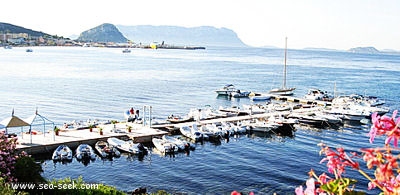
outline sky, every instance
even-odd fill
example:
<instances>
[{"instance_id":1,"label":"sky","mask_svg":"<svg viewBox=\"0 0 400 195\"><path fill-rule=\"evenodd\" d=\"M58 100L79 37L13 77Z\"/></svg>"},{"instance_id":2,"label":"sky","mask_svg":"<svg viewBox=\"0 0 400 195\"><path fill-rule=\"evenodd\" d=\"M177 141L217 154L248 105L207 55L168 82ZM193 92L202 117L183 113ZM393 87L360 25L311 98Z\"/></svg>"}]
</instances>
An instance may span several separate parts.
<instances>
[{"instance_id":1,"label":"sky","mask_svg":"<svg viewBox=\"0 0 400 195\"><path fill-rule=\"evenodd\" d=\"M269 46L284 47L285 37L288 37L288 48L296 49L307 48L325 48L345 50L355 47L362 47L373 46L379 50L392 49L400 51L400 1L396 0L140 0L121 0L105 1L99 0L95 1L87 0L21 0L17 2L13 1L5 1L1 3L0 21L51 34L67 37L75 35L104 23L110 23L116 25L167 25L188 27L211 26L218 28L227 28L233 30L244 43L251 46Z\"/></svg>"}]
</instances>

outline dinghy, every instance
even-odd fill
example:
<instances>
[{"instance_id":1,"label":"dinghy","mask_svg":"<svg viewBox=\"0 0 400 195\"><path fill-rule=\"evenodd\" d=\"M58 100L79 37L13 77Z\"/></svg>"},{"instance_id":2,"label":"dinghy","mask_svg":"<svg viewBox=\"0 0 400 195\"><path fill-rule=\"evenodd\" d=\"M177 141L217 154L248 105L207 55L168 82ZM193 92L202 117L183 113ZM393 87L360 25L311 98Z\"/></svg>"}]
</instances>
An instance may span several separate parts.
<instances>
[{"instance_id":1,"label":"dinghy","mask_svg":"<svg viewBox=\"0 0 400 195\"><path fill-rule=\"evenodd\" d=\"M138 143L133 143L133 141L132 140L126 141L113 137L109 138L107 140L110 146L113 146L120 150L124 152L127 152L133 154L143 154L147 153L147 148L142 145L144 144Z\"/></svg>"},{"instance_id":2,"label":"dinghy","mask_svg":"<svg viewBox=\"0 0 400 195\"><path fill-rule=\"evenodd\" d=\"M68 161L72 161L73 156L72 154L72 150L66 145L59 145L55 150L53 153L52 158L52 160L57 161L64 161L64 160Z\"/></svg>"},{"instance_id":3,"label":"dinghy","mask_svg":"<svg viewBox=\"0 0 400 195\"><path fill-rule=\"evenodd\" d=\"M105 141L99 141L95 143L95 148L102 158L111 157L119 157L121 155L117 148L113 146L109 146L109 144Z\"/></svg>"},{"instance_id":4,"label":"dinghy","mask_svg":"<svg viewBox=\"0 0 400 195\"><path fill-rule=\"evenodd\" d=\"M164 154L169 153L173 153L178 152L178 148L174 143L164 140L160 138L152 138L152 142L157 150Z\"/></svg>"},{"instance_id":5,"label":"dinghy","mask_svg":"<svg viewBox=\"0 0 400 195\"><path fill-rule=\"evenodd\" d=\"M90 145L86 144L81 144L77 147L76 152L76 156L77 160L95 160L96 156L93 149Z\"/></svg>"}]
</instances>

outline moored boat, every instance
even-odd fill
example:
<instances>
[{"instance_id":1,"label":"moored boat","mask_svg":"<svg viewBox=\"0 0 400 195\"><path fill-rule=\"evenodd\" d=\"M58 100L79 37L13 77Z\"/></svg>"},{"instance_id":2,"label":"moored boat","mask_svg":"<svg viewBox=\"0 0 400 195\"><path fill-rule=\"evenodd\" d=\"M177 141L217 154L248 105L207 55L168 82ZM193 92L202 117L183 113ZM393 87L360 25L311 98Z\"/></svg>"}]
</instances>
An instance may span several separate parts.
<instances>
[{"instance_id":1,"label":"moored boat","mask_svg":"<svg viewBox=\"0 0 400 195\"><path fill-rule=\"evenodd\" d=\"M234 98L241 98L250 97L248 96L252 93L248 91L242 91L238 90L234 92L231 92L230 96Z\"/></svg>"},{"instance_id":2,"label":"moored boat","mask_svg":"<svg viewBox=\"0 0 400 195\"><path fill-rule=\"evenodd\" d=\"M171 123L178 123L189 122L194 120L194 117L192 116L188 116L188 115L181 117L183 116L177 115L170 115L169 117L168 115L167 121Z\"/></svg>"},{"instance_id":3,"label":"moored boat","mask_svg":"<svg viewBox=\"0 0 400 195\"><path fill-rule=\"evenodd\" d=\"M271 95L265 94L250 94L249 96L251 101L267 101L271 99L272 97Z\"/></svg>"},{"instance_id":4,"label":"moored boat","mask_svg":"<svg viewBox=\"0 0 400 195\"><path fill-rule=\"evenodd\" d=\"M232 84L228 84L226 85L220 89L214 91L219 95L224 95L229 96L233 93L238 91L237 90L236 87Z\"/></svg>"},{"instance_id":5,"label":"moored boat","mask_svg":"<svg viewBox=\"0 0 400 195\"><path fill-rule=\"evenodd\" d=\"M126 48L127 49L122 50L123 53L131 53L131 50Z\"/></svg>"},{"instance_id":6,"label":"moored boat","mask_svg":"<svg viewBox=\"0 0 400 195\"><path fill-rule=\"evenodd\" d=\"M52 160L57 161L64 161L64 160L68 161L72 161L73 156L72 154L72 150L66 145L59 145L54 151L52 156Z\"/></svg>"},{"instance_id":7,"label":"moored boat","mask_svg":"<svg viewBox=\"0 0 400 195\"><path fill-rule=\"evenodd\" d=\"M281 96L291 96L295 93L292 92L297 88L288 88L286 85L287 67L287 39L286 37L285 42L284 65L283 77L283 81L282 86L281 88L275 88L270 90L269 93L270 94Z\"/></svg>"},{"instance_id":8,"label":"moored boat","mask_svg":"<svg viewBox=\"0 0 400 195\"><path fill-rule=\"evenodd\" d=\"M81 144L77 147L76 152L76 156L77 160L94 160L96 158L96 154L95 154L93 149L90 145L86 144Z\"/></svg>"},{"instance_id":9,"label":"moored boat","mask_svg":"<svg viewBox=\"0 0 400 195\"><path fill-rule=\"evenodd\" d=\"M111 157L119 157L121 155L117 148L108 144L108 142L104 141L97 141L95 145L95 148L102 158Z\"/></svg>"},{"instance_id":10,"label":"moored boat","mask_svg":"<svg viewBox=\"0 0 400 195\"><path fill-rule=\"evenodd\" d=\"M113 137L109 138L107 140L110 146L113 146L120 150L124 152L127 152L133 154L143 154L147 153L147 148L140 143L133 143L133 141L132 140L124 141L120 139Z\"/></svg>"},{"instance_id":11,"label":"moored boat","mask_svg":"<svg viewBox=\"0 0 400 195\"><path fill-rule=\"evenodd\" d=\"M305 99L309 100L313 100L328 101L332 101L334 97L327 92L328 91L323 91L319 89L314 88L310 88L307 93L304 97Z\"/></svg>"},{"instance_id":12,"label":"moored boat","mask_svg":"<svg viewBox=\"0 0 400 195\"><path fill-rule=\"evenodd\" d=\"M194 148L194 146L192 146L186 141L180 139L174 136L164 135L163 134L162 139L171 143L174 143L178 148L178 150L182 151Z\"/></svg>"},{"instance_id":13,"label":"moored boat","mask_svg":"<svg viewBox=\"0 0 400 195\"><path fill-rule=\"evenodd\" d=\"M162 153L166 154L167 153L173 153L178 152L178 148L174 143L169 141L170 140L166 140L159 138L154 137L153 139L152 137L152 142L156 149Z\"/></svg>"},{"instance_id":14,"label":"moored boat","mask_svg":"<svg viewBox=\"0 0 400 195\"><path fill-rule=\"evenodd\" d=\"M270 122L266 120L256 120L252 122L251 122L248 124L251 128L250 127L251 131L260 132L270 132L279 128L280 124L274 122Z\"/></svg>"},{"instance_id":15,"label":"moored boat","mask_svg":"<svg viewBox=\"0 0 400 195\"><path fill-rule=\"evenodd\" d=\"M200 141L205 140L205 135L198 130L197 127L189 126L183 126L179 128L182 135L191 139L194 141Z\"/></svg>"}]
</instances>

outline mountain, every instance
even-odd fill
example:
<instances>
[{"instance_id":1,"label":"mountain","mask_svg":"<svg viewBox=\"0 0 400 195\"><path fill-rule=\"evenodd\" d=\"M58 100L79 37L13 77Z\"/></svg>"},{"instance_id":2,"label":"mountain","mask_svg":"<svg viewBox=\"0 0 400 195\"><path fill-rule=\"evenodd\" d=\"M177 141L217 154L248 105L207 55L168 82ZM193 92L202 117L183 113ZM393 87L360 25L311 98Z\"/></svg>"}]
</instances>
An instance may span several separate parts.
<instances>
[{"instance_id":1,"label":"mountain","mask_svg":"<svg viewBox=\"0 0 400 195\"><path fill-rule=\"evenodd\" d=\"M129 40L115 27L115 25L107 23L105 23L98 26L88 30L81 33L77 40L79 41L88 42L110 42L121 43L125 43Z\"/></svg>"},{"instance_id":2,"label":"mountain","mask_svg":"<svg viewBox=\"0 0 400 195\"><path fill-rule=\"evenodd\" d=\"M373 47L354 47L356 48L352 48L348 50L349 52L358 53L362 53L375 54L380 53L380 51Z\"/></svg>"},{"instance_id":3,"label":"mountain","mask_svg":"<svg viewBox=\"0 0 400 195\"><path fill-rule=\"evenodd\" d=\"M163 26L143 25L131 26L117 25L118 29L127 37L131 40L136 43L140 43L147 44L154 42L164 42L171 45L189 45L212 46L238 46L242 47L246 45L240 40L235 32L229 29L225 28L217 28L209 26L192 27L190 28L175 26Z\"/></svg>"},{"instance_id":4,"label":"mountain","mask_svg":"<svg viewBox=\"0 0 400 195\"><path fill-rule=\"evenodd\" d=\"M50 36L49 34L38 31L36 31L19 26L13 25L14 24L4 23L0 22L0 33L25 33L29 35L30 36L36 37L45 36Z\"/></svg>"}]
</instances>

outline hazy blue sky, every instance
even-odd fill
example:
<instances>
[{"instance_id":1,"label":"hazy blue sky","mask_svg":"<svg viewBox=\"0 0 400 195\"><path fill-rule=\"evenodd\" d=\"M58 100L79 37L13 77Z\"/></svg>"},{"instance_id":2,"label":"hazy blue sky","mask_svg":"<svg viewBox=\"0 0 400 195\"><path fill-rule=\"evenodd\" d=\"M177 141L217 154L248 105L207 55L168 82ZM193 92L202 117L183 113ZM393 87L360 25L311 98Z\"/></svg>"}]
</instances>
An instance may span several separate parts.
<instances>
[{"instance_id":1,"label":"hazy blue sky","mask_svg":"<svg viewBox=\"0 0 400 195\"><path fill-rule=\"evenodd\" d=\"M1 2L0 22L5 22L44 32L68 37L104 23L111 23L117 25L172 25L188 27L205 26L225 27L234 30L242 41L249 45L256 46L273 46L284 47L284 37L288 37L288 48L318 47L340 49L346 49L359 46L373 46L379 49L393 49L400 50L400 0L394 0L259 0L144 0L140 1L130 0L97 1L85 0L67 0L63 1L45 0L22 0L20 1L5 1Z\"/></svg>"}]
</instances>

